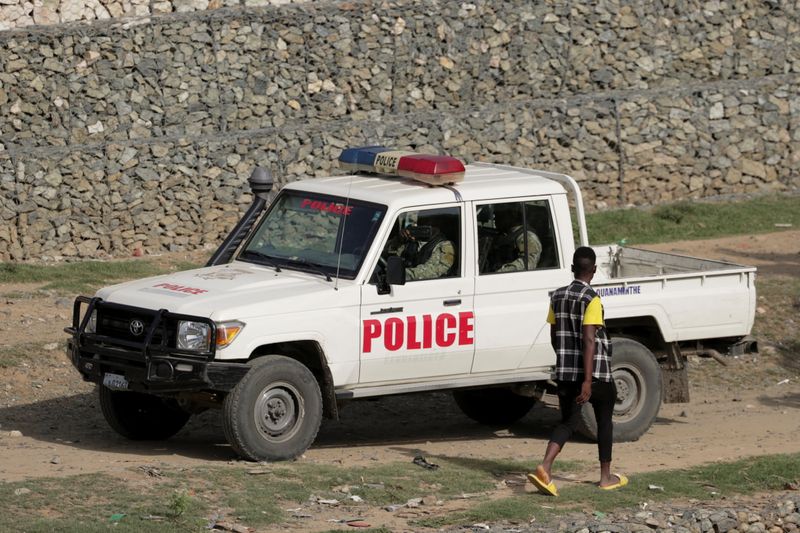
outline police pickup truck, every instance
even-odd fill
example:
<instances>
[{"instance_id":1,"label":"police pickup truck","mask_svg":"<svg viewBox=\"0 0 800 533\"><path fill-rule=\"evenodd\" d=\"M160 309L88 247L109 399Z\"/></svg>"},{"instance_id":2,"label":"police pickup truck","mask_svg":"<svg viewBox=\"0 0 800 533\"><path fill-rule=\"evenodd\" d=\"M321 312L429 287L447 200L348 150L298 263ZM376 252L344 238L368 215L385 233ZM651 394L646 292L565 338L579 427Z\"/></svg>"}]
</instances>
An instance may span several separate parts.
<instances>
[{"instance_id":1,"label":"police pickup truck","mask_svg":"<svg viewBox=\"0 0 800 533\"><path fill-rule=\"evenodd\" d=\"M268 203L273 179L258 167L250 178L254 202L205 267L111 286L76 299L67 352L83 379L97 383L102 411L111 428L130 439L165 439L180 431L192 414L208 408L222 408L225 437L237 453L250 460L281 460L299 456L313 443L323 417L336 418L344 400L450 389L460 410L480 424L507 425L523 417L550 386L555 360L546 321L550 291L571 281L570 262L576 243L588 244L580 189L568 175L480 162L465 166L456 158L393 151L376 146L343 150L339 162L350 174L289 183ZM604 301L606 326L613 340L613 373L618 392L615 413L615 439L632 441L644 433L654 420L663 401L688 401L687 354L746 351L755 344L747 339L755 316L755 268L607 244L595 247L599 264L593 284ZM591 437L597 428L590 409L584 410L583 431Z\"/></svg>"}]
</instances>

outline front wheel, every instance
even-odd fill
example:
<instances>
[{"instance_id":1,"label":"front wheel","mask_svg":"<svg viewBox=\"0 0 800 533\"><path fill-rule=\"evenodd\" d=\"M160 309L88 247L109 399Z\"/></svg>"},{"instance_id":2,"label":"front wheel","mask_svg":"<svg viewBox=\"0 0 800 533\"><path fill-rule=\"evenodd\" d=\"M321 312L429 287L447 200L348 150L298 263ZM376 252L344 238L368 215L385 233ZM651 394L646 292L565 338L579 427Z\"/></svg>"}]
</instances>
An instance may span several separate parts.
<instances>
[{"instance_id":1,"label":"front wheel","mask_svg":"<svg viewBox=\"0 0 800 533\"><path fill-rule=\"evenodd\" d=\"M318 382L309 369L297 361L280 355L268 355L252 361L250 370L226 397L223 406L223 427L227 440L239 455L252 461L272 461L292 459L302 454L314 441L322 421L322 399Z\"/></svg>"},{"instance_id":2,"label":"front wheel","mask_svg":"<svg viewBox=\"0 0 800 533\"><path fill-rule=\"evenodd\" d=\"M536 402L536 398L518 395L508 388L483 388L477 389L454 390L453 395L455 402L465 415L481 424L501 426L510 425L526 415Z\"/></svg>"},{"instance_id":3,"label":"front wheel","mask_svg":"<svg viewBox=\"0 0 800 533\"><path fill-rule=\"evenodd\" d=\"M638 342L625 338L612 338L612 374L617 390L617 395L613 418L613 433L615 442L635 441L647 431L655 419L660 409L662 394L662 379L660 366L650 350ZM597 424L592 406L586 403L581 410L581 423L578 429L585 436L593 440L597 439Z\"/></svg>"},{"instance_id":4,"label":"front wheel","mask_svg":"<svg viewBox=\"0 0 800 533\"><path fill-rule=\"evenodd\" d=\"M117 433L131 440L164 440L176 434L187 422L191 415L179 407L176 401L144 393L129 391L114 391L103 385L99 385L98 391L101 410L107 422Z\"/></svg>"}]
</instances>

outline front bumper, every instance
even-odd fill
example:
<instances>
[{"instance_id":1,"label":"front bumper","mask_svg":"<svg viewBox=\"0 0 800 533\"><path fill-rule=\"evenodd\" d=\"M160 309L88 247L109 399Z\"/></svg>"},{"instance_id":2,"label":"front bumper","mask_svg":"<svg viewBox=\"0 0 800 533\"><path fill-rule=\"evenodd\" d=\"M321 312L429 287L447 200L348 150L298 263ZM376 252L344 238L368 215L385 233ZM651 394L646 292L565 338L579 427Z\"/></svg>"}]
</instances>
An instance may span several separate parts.
<instances>
[{"instance_id":1,"label":"front bumper","mask_svg":"<svg viewBox=\"0 0 800 533\"><path fill-rule=\"evenodd\" d=\"M216 391L230 391L249 370L248 364L215 361L215 325L210 319L172 313L162 310L157 311L106 302L98 298L77 297L73 310L73 326L64 330L71 335L67 345L67 356L86 381L102 383L107 374L123 375L129 390L156 393L209 390ZM178 320L189 320L208 323L212 330L211 350L206 352L181 350L174 347L174 330ZM137 337L125 332L123 327L136 320L145 327ZM92 333L85 332L90 316L95 310L98 314L97 332Z\"/></svg>"}]
</instances>

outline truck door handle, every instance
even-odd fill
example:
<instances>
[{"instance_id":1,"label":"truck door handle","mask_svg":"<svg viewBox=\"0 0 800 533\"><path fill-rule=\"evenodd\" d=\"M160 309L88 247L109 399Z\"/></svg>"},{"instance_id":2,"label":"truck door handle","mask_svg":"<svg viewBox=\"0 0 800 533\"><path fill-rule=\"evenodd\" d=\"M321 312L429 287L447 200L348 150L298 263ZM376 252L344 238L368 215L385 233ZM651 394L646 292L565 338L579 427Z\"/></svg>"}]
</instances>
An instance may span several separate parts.
<instances>
[{"instance_id":1,"label":"truck door handle","mask_svg":"<svg viewBox=\"0 0 800 533\"><path fill-rule=\"evenodd\" d=\"M460 305L461 303L461 299L453 299L449 300L444 300L443 305L446 306L453 306Z\"/></svg>"},{"instance_id":2,"label":"truck door handle","mask_svg":"<svg viewBox=\"0 0 800 533\"><path fill-rule=\"evenodd\" d=\"M369 314L374 315L383 314L394 313L398 313L403 311L403 307L390 307L386 308L380 308L382 309L375 311L373 311Z\"/></svg>"}]
</instances>

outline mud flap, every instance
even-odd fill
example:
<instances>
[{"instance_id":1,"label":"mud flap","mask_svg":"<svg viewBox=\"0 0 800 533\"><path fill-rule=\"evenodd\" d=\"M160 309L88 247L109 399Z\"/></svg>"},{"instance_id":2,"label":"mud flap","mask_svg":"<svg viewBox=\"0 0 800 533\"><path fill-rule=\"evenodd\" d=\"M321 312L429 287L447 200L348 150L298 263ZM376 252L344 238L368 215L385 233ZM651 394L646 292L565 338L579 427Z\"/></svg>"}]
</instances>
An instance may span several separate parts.
<instances>
[{"instance_id":1,"label":"mud flap","mask_svg":"<svg viewBox=\"0 0 800 533\"><path fill-rule=\"evenodd\" d=\"M662 382L663 382L662 391L662 403L687 403L690 401L689 392L689 386L688 369L685 358L681 354L678 344L673 342L667 345L667 360L661 364Z\"/></svg>"}]
</instances>

